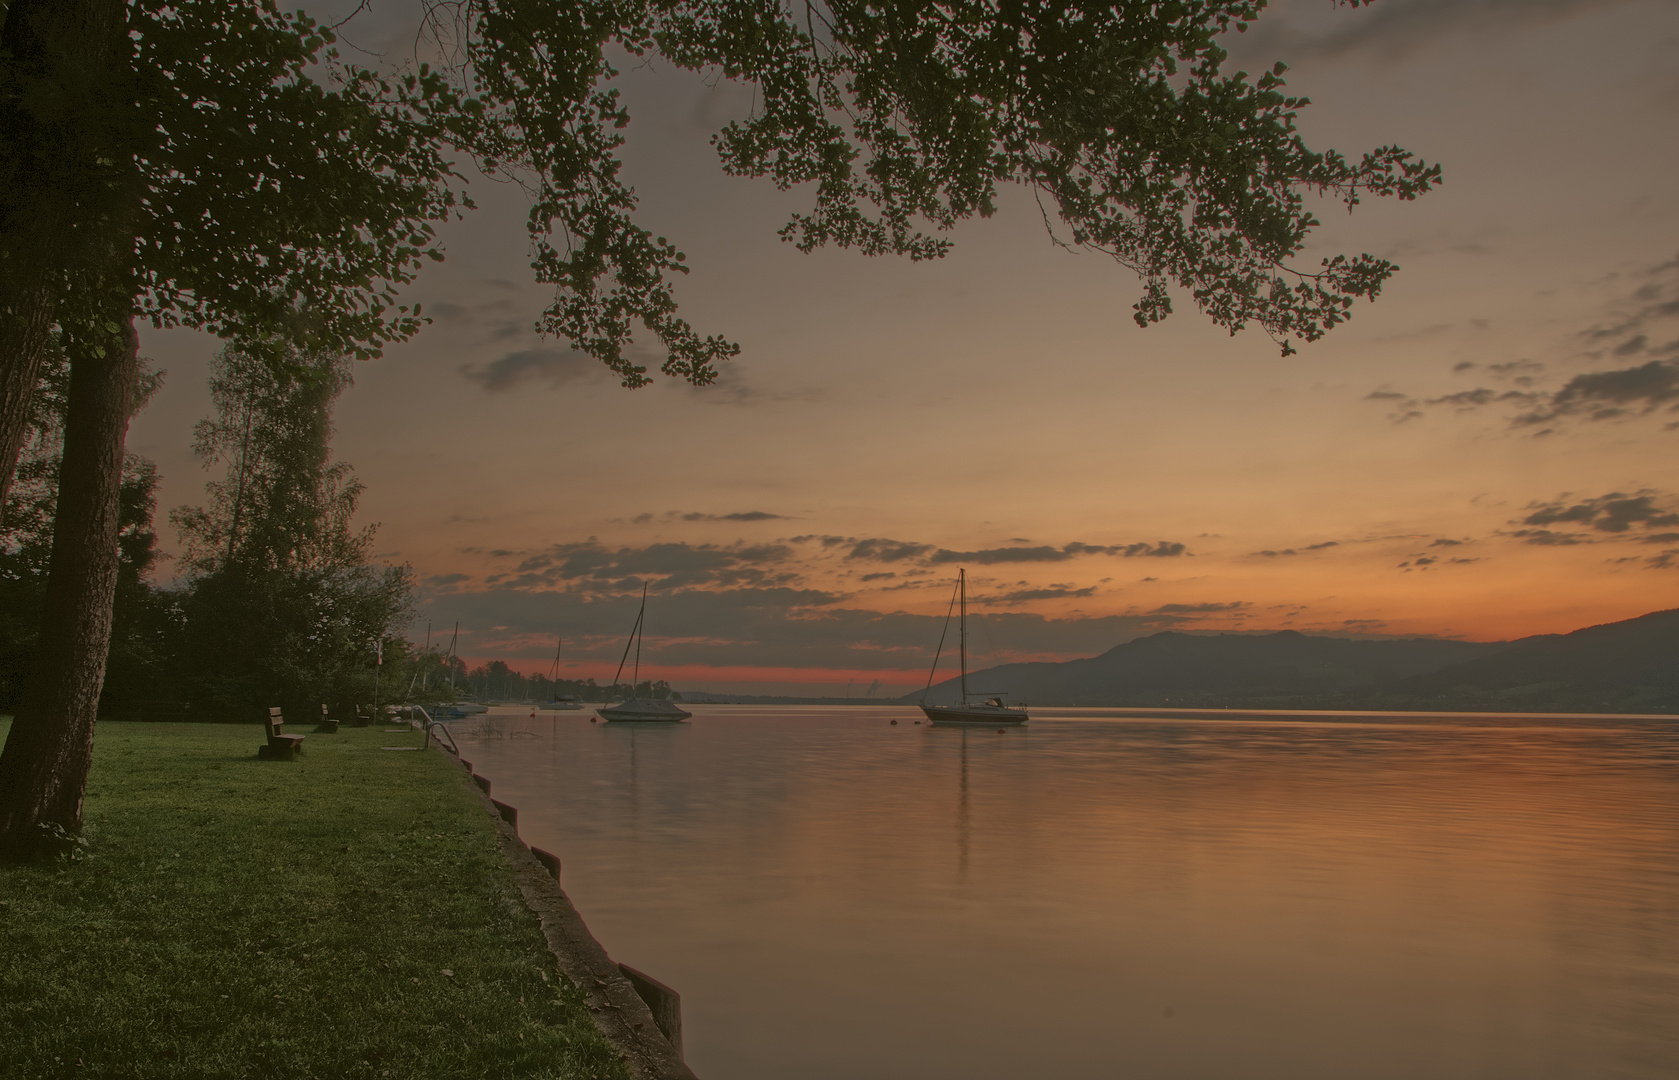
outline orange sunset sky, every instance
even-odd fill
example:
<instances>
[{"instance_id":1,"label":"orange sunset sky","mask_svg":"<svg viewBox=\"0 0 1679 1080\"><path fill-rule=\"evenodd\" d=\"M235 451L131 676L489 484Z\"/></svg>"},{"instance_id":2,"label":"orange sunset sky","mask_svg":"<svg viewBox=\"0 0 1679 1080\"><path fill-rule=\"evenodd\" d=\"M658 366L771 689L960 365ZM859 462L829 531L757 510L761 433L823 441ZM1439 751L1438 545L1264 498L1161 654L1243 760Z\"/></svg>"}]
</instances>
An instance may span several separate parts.
<instances>
[{"instance_id":1,"label":"orange sunset sky","mask_svg":"<svg viewBox=\"0 0 1679 1080\"><path fill-rule=\"evenodd\" d=\"M695 690L831 693L879 680L899 694L922 682L957 567L968 567L978 662L1081 657L1160 629L1448 636L1487 640L1563 631L1679 605L1679 49L1679 4L1649 0L1382 0L1360 11L1287 0L1230 45L1234 67L1290 63L1289 89L1314 99L1300 123L1314 147L1353 153L1395 142L1444 165L1444 187L1413 203L1367 202L1350 217L1331 204L1300 265L1337 252L1376 252L1401 264L1381 299L1288 359L1260 332L1225 336L1180 296L1173 319L1144 331L1130 321L1138 280L1105 257L1055 248L1029 193L1007 191L997 216L958 227L950 257L923 265L834 250L803 257L774 233L811 195L720 174L707 136L752 106L751 90L658 67L628 68L620 81L633 118L625 154L646 225L680 244L694 271L677 292L686 319L743 347L717 386L622 390L604 370L530 329L550 294L531 282L518 189L476 182L480 210L446 231L448 257L408 291L436 321L417 338L362 366L338 409L336 450L368 486L361 519L379 523L379 557L413 565L424 601L413 635L461 630L461 654L544 671L562 635L568 676L610 678L644 582L651 582L643 671ZM217 342L188 332L149 332L142 341L168 381L131 429L129 445L161 466L160 510L200 500L205 475L190 453L192 423L210 411L204 373ZM412 49L407 9L391 3L354 23L349 38L371 51Z\"/></svg>"}]
</instances>

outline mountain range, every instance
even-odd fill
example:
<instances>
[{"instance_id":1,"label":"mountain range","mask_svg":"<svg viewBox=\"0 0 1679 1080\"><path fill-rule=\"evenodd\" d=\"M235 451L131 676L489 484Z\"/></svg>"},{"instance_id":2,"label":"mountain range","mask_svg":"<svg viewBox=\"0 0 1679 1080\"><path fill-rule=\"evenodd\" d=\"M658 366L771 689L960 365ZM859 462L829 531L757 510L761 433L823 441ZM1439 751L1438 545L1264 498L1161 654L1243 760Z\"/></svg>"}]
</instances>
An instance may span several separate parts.
<instances>
[{"instance_id":1,"label":"mountain range","mask_svg":"<svg viewBox=\"0 0 1679 1080\"><path fill-rule=\"evenodd\" d=\"M1283 631L1267 634L1192 634L1169 631L1121 644L1095 657L1070 661L1005 664L968 674L969 693L1006 694L1010 702L1066 706L1121 706L1651 712L1679 711L1679 610L1668 610L1563 634L1541 635L1508 642L1482 643L1435 639L1347 639ZM926 700L951 704L959 697L956 679L935 684ZM923 697L917 692L899 700L912 704Z\"/></svg>"}]
</instances>

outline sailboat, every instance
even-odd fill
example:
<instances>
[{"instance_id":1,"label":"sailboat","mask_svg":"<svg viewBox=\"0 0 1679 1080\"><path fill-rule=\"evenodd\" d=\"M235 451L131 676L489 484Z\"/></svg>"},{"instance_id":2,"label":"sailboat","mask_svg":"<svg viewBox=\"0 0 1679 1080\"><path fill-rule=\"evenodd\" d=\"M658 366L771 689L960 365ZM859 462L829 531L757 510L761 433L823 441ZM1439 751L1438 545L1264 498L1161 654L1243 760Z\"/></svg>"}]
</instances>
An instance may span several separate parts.
<instances>
[{"instance_id":1,"label":"sailboat","mask_svg":"<svg viewBox=\"0 0 1679 1080\"><path fill-rule=\"evenodd\" d=\"M693 715L667 700L632 698L596 711L601 720L611 722L678 722L687 719ZM628 659L631 645L635 645L635 665L633 669L631 688L632 694L639 680L640 643L643 633L647 588L645 583L641 606L612 684L616 687L624 665Z\"/></svg>"},{"instance_id":2,"label":"sailboat","mask_svg":"<svg viewBox=\"0 0 1679 1080\"><path fill-rule=\"evenodd\" d=\"M461 700L436 706L435 715L443 719L461 719L471 715L487 712L487 706L470 700ZM455 690L454 675L459 624L457 620L451 642L451 646L446 662L449 673L449 688L452 694Z\"/></svg>"},{"instance_id":3,"label":"sailboat","mask_svg":"<svg viewBox=\"0 0 1679 1080\"><path fill-rule=\"evenodd\" d=\"M553 699L541 704L540 708L558 711L580 711L583 707L575 699L568 697L561 697L557 691L559 680L559 666L560 652L563 647L563 638L557 639L556 655L551 666L550 679L556 689Z\"/></svg>"},{"instance_id":4,"label":"sailboat","mask_svg":"<svg viewBox=\"0 0 1679 1080\"><path fill-rule=\"evenodd\" d=\"M957 705L928 705L925 694L930 691L952 613L947 610L947 618L920 707L932 725L956 726L991 726L1024 724L1029 718L1025 706L1016 708L1005 705L1001 694L970 693L966 683L966 607L965 569L960 569L951 607L955 610L959 600L959 684L961 703ZM970 703L970 697L984 698L980 703Z\"/></svg>"}]
</instances>

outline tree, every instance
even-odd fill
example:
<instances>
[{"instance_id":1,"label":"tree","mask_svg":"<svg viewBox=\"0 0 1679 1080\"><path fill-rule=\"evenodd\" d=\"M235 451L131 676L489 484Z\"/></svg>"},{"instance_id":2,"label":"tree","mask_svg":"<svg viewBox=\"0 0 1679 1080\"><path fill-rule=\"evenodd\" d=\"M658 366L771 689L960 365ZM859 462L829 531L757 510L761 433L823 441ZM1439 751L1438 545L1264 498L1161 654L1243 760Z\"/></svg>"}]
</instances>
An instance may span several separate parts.
<instances>
[{"instance_id":1,"label":"tree","mask_svg":"<svg viewBox=\"0 0 1679 1080\"><path fill-rule=\"evenodd\" d=\"M0 764L0 846L45 821L76 827L81 780L62 746L81 738L104 666L122 423L135 378L133 319L200 327L260 349L278 370L284 353L369 355L420 328L421 314L396 302L396 291L435 250L433 224L467 206L453 159L520 180L533 197L529 225L537 277L557 290L540 326L610 366L628 387L650 381L624 351L638 323L663 345L665 373L705 384L737 347L678 318L671 281L688 270L678 246L635 225L635 193L621 181L618 150L628 118L612 85L614 50L754 84L759 108L715 137L724 170L815 190L812 210L794 216L781 235L805 250L829 243L921 259L945 254L941 229L992 210L998 184L1024 183L1057 212L1066 243L1106 251L1143 276L1139 324L1167 316L1174 283L1231 332L1253 322L1282 343L1313 339L1346 318L1356 297L1373 297L1395 267L1370 255L1333 258L1306 272L1288 267L1314 223L1305 195L1413 197L1437 183L1439 170L1392 146L1350 160L1307 148L1293 126L1303 101L1284 95L1281 63L1257 77L1224 73L1219 37L1259 15L1264 0L889 3L653 0L427 0L428 63L380 74L346 62L332 51L333 31L267 0L11 0L0 32L0 182L0 495L10 481L46 334L56 325L72 345L72 391L53 578L76 615L43 640L43 689L20 711Z\"/></svg>"},{"instance_id":2,"label":"tree","mask_svg":"<svg viewBox=\"0 0 1679 1080\"><path fill-rule=\"evenodd\" d=\"M343 65L327 83L310 74L331 38L303 14L282 15L272 0L172 4L157 0L11 0L0 24L0 270L0 504L10 487L49 342L55 328L71 361L53 541L34 671L0 758L0 852L29 856L43 837L79 829L92 726L105 672L118 574L122 445L139 380L137 315L155 326L188 325L276 349L284 345L366 356L419 327L419 316L393 300L432 245L432 226L459 203L443 150L441 120L467 115L450 105L447 86L425 73L392 81Z\"/></svg>"},{"instance_id":3,"label":"tree","mask_svg":"<svg viewBox=\"0 0 1679 1080\"><path fill-rule=\"evenodd\" d=\"M27 674L33 667L50 555L62 450L69 360L55 341L44 358L42 387L35 400L35 413L13 487L0 514L0 709L15 710ZM111 662L118 674L104 685L104 701L110 705L115 697L127 705L144 692L141 684L157 669L156 631L168 605L147 579L159 557L153 523L158 476L154 463L131 453L124 457L119 502L119 560L113 619ZM148 374L145 380L146 397L161 381L160 374Z\"/></svg>"},{"instance_id":4,"label":"tree","mask_svg":"<svg viewBox=\"0 0 1679 1080\"><path fill-rule=\"evenodd\" d=\"M194 449L208 467L221 467L222 476L207 483L207 504L173 510L170 517L183 536L189 583L184 601L183 678L196 711L210 716L241 716L278 702L290 710L318 708L322 702L353 702L370 696L376 643L390 640L410 610L411 585L407 568L375 566L369 560L374 527L356 529L352 522L362 487L347 463L331 460L331 408L349 381L345 360L288 353L278 374L257 352L228 347L217 356L210 384L218 416L198 423Z\"/></svg>"}]
</instances>

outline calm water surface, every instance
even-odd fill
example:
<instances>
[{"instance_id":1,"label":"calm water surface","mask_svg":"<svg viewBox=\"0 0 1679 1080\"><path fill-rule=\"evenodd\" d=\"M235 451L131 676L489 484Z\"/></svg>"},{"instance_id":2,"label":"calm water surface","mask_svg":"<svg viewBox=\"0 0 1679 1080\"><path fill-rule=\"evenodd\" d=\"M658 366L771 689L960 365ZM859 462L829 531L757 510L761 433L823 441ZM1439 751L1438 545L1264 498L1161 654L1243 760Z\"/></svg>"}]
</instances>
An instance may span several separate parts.
<instances>
[{"instance_id":1,"label":"calm water surface","mask_svg":"<svg viewBox=\"0 0 1679 1080\"><path fill-rule=\"evenodd\" d=\"M1036 710L1029 729L1003 733L918 727L912 709L701 706L690 724L591 725L588 713L494 715L455 724L464 754L518 812L523 837L562 856L565 888L609 953L681 992L687 1059L703 1080L1019 1080L1030 1077L1160 1080L1679 1077L1679 726L1670 721L1538 717L1201 720L1104 715L1102 710Z\"/></svg>"}]
</instances>

